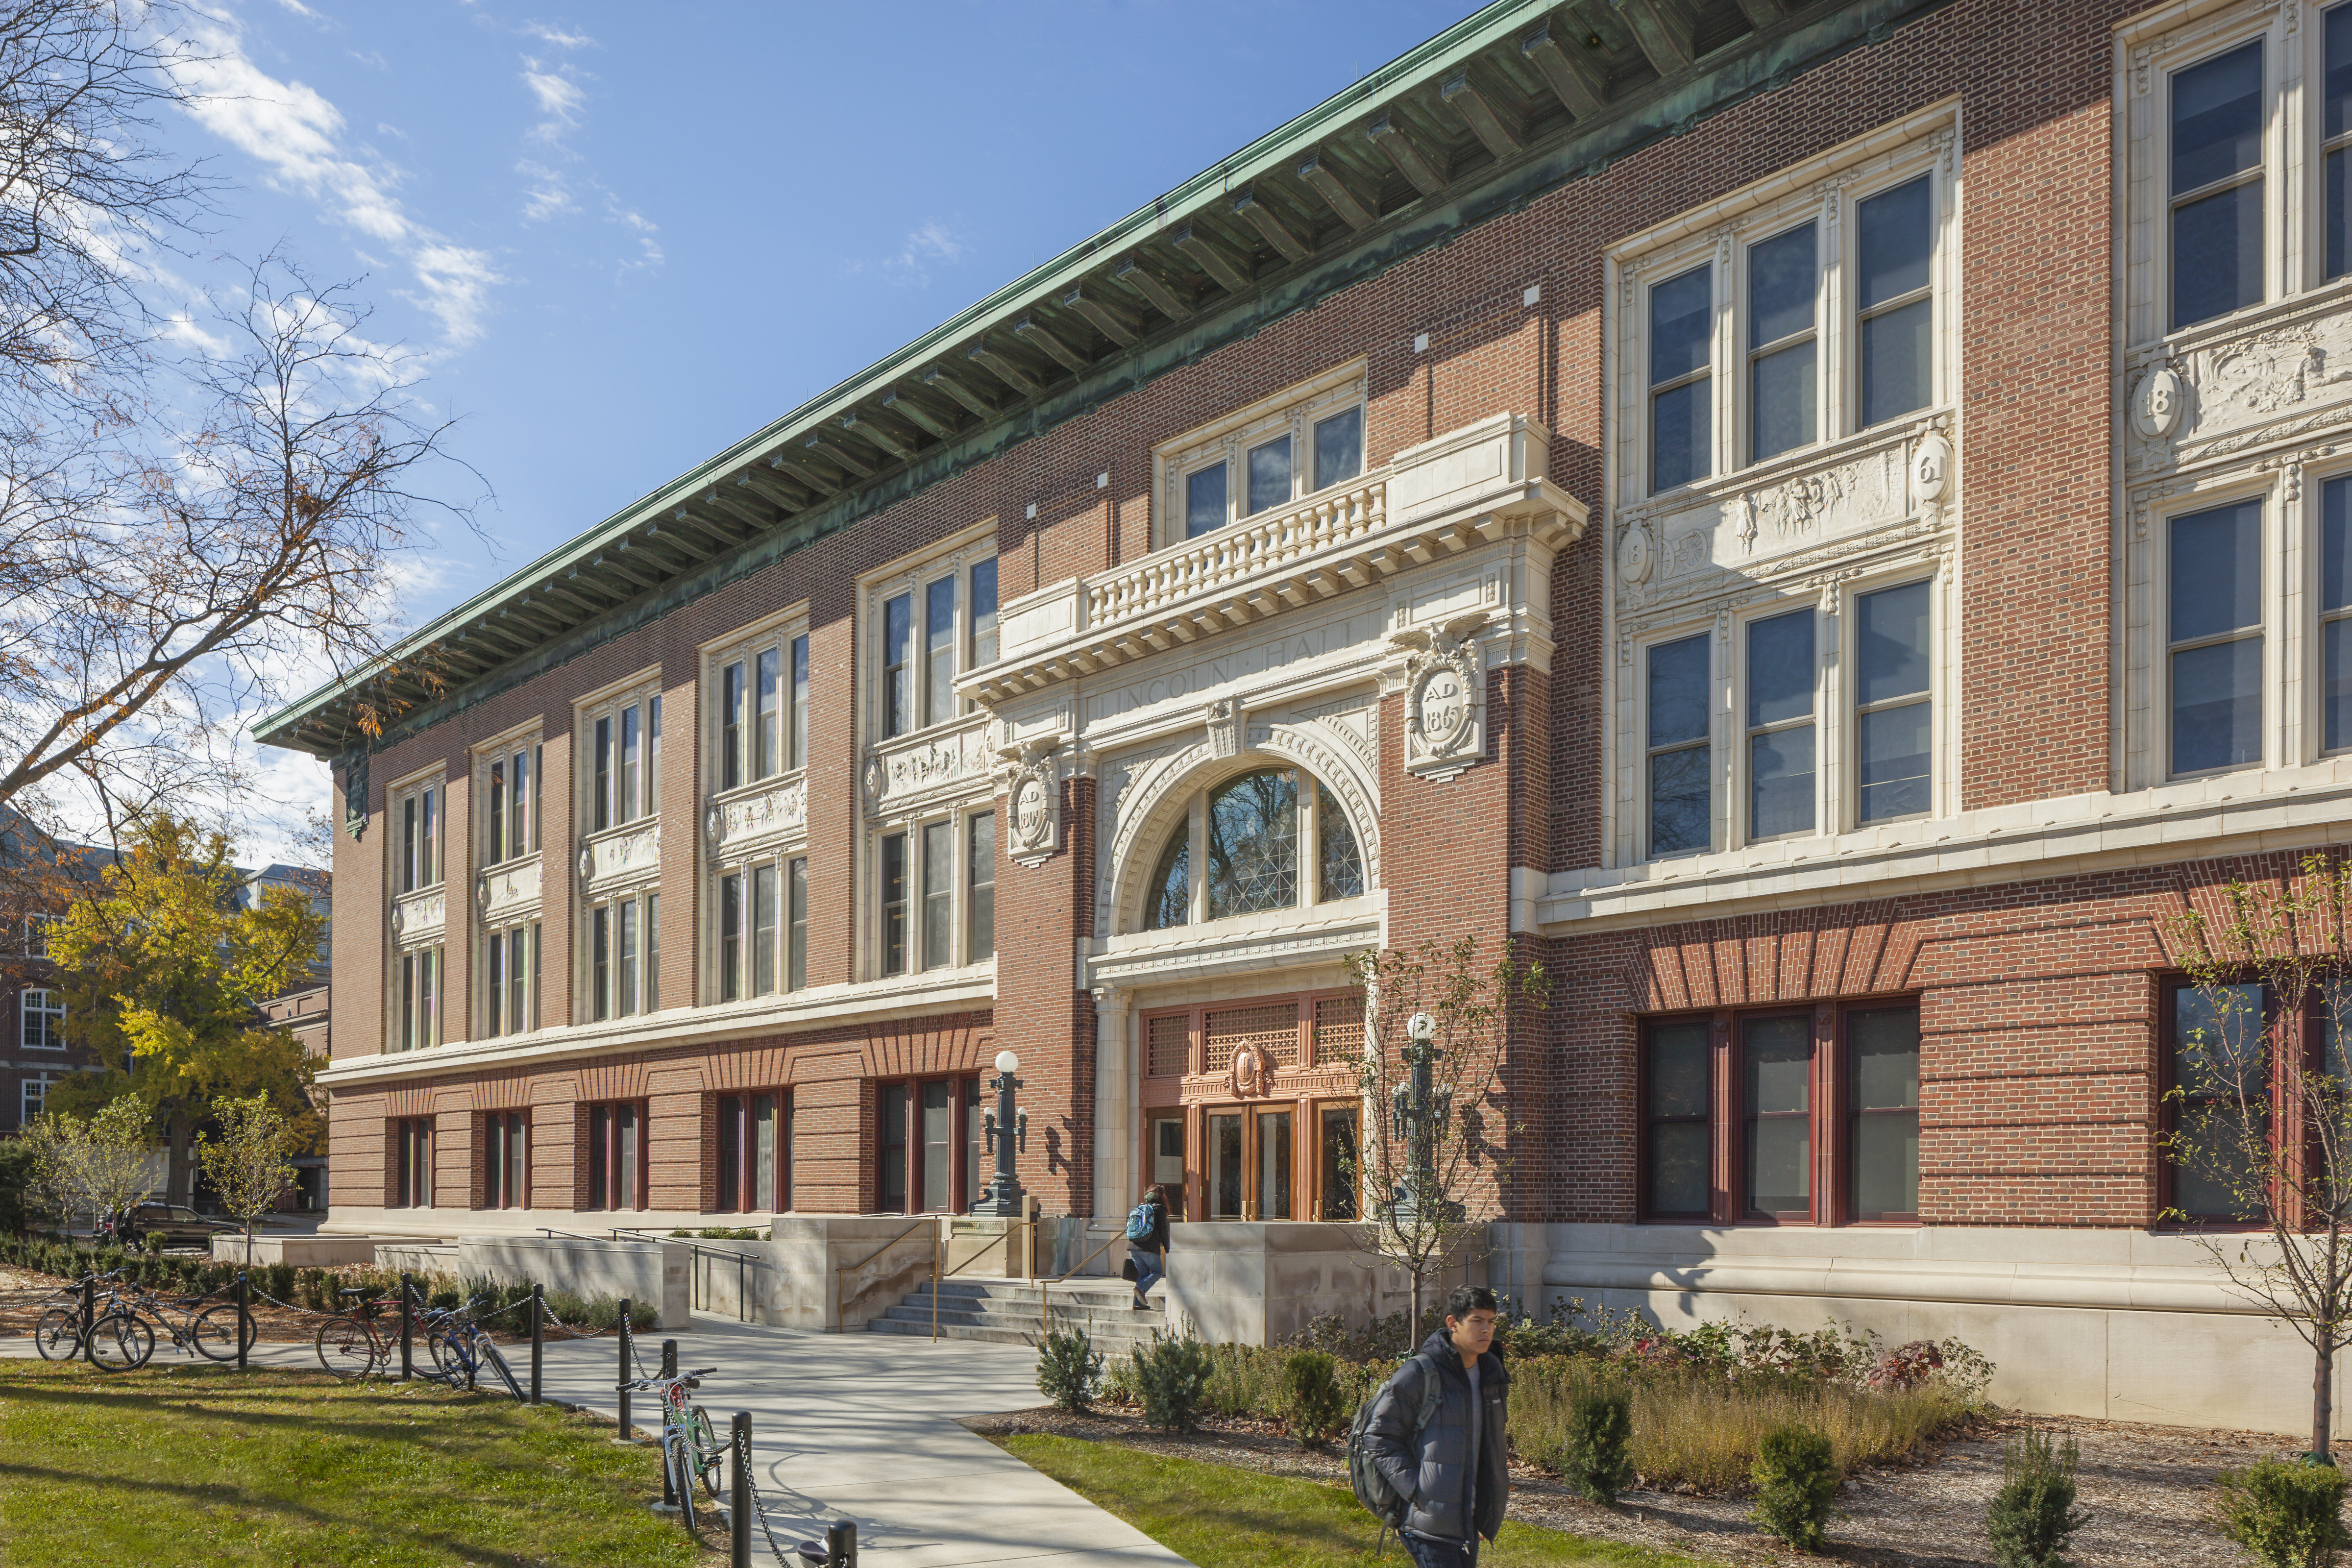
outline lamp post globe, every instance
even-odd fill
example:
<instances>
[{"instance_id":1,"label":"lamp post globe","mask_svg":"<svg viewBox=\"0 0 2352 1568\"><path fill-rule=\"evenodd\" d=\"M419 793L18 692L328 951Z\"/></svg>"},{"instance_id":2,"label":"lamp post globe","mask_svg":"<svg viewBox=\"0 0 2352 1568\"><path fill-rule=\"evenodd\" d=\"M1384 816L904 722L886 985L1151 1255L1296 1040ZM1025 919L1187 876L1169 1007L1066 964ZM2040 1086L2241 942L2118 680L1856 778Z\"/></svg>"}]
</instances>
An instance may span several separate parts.
<instances>
[{"instance_id":1,"label":"lamp post globe","mask_svg":"<svg viewBox=\"0 0 2352 1568\"><path fill-rule=\"evenodd\" d=\"M1020 1064L1017 1055L1009 1048L999 1052L994 1058L993 1064L999 1074L1011 1075L1018 1072Z\"/></svg>"},{"instance_id":2,"label":"lamp post globe","mask_svg":"<svg viewBox=\"0 0 2352 1568\"><path fill-rule=\"evenodd\" d=\"M1436 1032L1437 1024L1433 1016L1426 1011L1417 1011L1406 1020L1406 1031L1409 1037L1417 1043L1425 1044L1433 1038Z\"/></svg>"}]
</instances>

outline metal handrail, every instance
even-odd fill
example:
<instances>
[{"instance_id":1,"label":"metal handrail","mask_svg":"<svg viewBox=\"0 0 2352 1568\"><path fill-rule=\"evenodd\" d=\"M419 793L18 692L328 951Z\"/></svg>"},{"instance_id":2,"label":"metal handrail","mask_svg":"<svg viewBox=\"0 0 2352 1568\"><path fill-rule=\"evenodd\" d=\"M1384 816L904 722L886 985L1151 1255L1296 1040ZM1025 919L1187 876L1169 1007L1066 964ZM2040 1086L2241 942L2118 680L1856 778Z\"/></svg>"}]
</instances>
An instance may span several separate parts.
<instances>
[{"instance_id":1,"label":"metal handrail","mask_svg":"<svg viewBox=\"0 0 2352 1568\"><path fill-rule=\"evenodd\" d=\"M916 1231L929 1226L934 1229L933 1247L934 1270L937 1267L938 1243L936 1222L940 1216L926 1215L864 1258L854 1264L835 1268L835 1314L836 1325L840 1324L844 1303L842 1293L843 1277L850 1270L862 1268L882 1256Z\"/></svg>"},{"instance_id":2,"label":"metal handrail","mask_svg":"<svg viewBox=\"0 0 2352 1568\"><path fill-rule=\"evenodd\" d=\"M984 1247L963 1263L943 1271L940 1268L940 1253L945 1238L935 1244L931 1299L932 1339L935 1343L939 1336L940 1286L944 1279L973 1265L988 1255L993 1245ZM1006 1266L1011 1267L1013 1257L1011 1252L1013 1232L1025 1229L1034 1231L1040 1220L1023 1219L1012 1222L1004 1238L1007 1250ZM975 1217L942 1215L937 1216L943 1224L958 1217Z\"/></svg>"},{"instance_id":3,"label":"metal handrail","mask_svg":"<svg viewBox=\"0 0 2352 1568\"><path fill-rule=\"evenodd\" d=\"M1112 1246L1127 1238L1123 1229L1080 1260L1077 1266L1064 1275L1051 1280L1040 1279L1041 1303L1041 1336L1050 1332L1050 1289L1053 1284L1064 1283L1081 1273L1087 1265Z\"/></svg>"}]
</instances>

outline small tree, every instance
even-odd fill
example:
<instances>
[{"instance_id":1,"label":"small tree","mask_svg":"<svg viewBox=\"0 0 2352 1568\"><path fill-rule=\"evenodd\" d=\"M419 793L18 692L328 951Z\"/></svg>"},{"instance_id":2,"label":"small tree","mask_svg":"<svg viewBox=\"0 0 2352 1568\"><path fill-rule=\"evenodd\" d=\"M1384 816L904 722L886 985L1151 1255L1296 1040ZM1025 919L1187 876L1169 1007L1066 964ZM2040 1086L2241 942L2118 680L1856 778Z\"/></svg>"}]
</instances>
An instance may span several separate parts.
<instances>
[{"instance_id":1,"label":"small tree","mask_svg":"<svg viewBox=\"0 0 2352 1568\"><path fill-rule=\"evenodd\" d=\"M62 1213L87 1208L94 1228L102 1217L119 1216L148 1191L151 1150L146 1109L137 1096L126 1094L108 1102L86 1120L63 1111L46 1111L23 1134L33 1144L34 1186L44 1205Z\"/></svg>"},{"instance_id":2,"label":"small tree","mask_svg":"<svg viewBox=\"0 0 2352 1568\"><path fill-rule=\"evenodd\" d=\"M1349 973L1365 994L1367 1033L1360 1077L1367 1122L1359 1157L1365 1174L1365 1210L1374 1254L1403 1269L1412 1279L1411 1333L1420 1332L1427 1285L1477 1227L1469 1202L1479 1170L1499 1171L1505 1155L1494 1124L1508 1019L1515 1006L1539 1006L1548 987L1541 968L1506 952L1489 962L1474 935L1447 943L1430 939L1411 952L1394 949L1352 954Z\"/></svg>"},{"instance_id":3,"label":"small tree","mask_svg":"<svg viewBox=\"0 0 2352 1568\"><path fill-rule=\"evenodd\" d=\"M2167 1094L2175 1129L2161 1142L2175 1171L2175 1202L2161 1217L2180 1221L2222 1215L2261 1226L2260 1234L2197 1237L2234 1292L2296 1331L2315 1353L2311 1453L2324 1458L2330 1453L2332 1367L2337 1351L2352 1342L2352 945L2347 945L2347 908L2352 905L2352 861L2315 852L2290 876L2260 887L2235 880L2221 890L2218 910L2192 910L2168 922L2174 947L2196 989L2180 993L2176 1029L2179 1079ZM2306 1003L2315 1001L2326 1022L2326 1049L2305 1037Z\"/></svg>"},{"instance_id":4,"label":"small tree","mask_svg":"<svg viewBox=\"0 0 2352 1568\"><path fill-rule=\"evenodd\" d=\"M251 1265L254 1220L270 1209L297 1175L289 1159L305 1142L296 1125L264 1094L216 1101L213 1109L220 1130L216 1137L199 1136L196 1148L197 1163L227 1213L238 1219L245 1231L247 1266Z\"/></svg>"}]
</instances>

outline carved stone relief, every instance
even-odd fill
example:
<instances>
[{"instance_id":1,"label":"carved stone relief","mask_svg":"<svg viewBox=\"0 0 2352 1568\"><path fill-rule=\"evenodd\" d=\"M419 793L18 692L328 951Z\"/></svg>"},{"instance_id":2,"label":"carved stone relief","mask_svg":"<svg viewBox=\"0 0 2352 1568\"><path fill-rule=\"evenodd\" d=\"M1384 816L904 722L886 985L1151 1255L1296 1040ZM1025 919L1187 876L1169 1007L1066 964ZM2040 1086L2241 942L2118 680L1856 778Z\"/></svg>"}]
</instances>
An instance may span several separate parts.
<instances>
[{"instance_id":1,"label":"carved stone relief","mask_svg":"<svg viewBox=\"0 0 2352 1568\"><path fill-rule=\"evenodd\" d=\"M1393 639L1412 648L1407 662L1406 716L1408 769L1435 780L1449 780L1484 758L1484 663L1477 645L1467 640L1486 617L1474 614L1433 629L1414 628L1396 633Z\"/></svg>"},{"instance_id":2,"label":"carved stone relief","mask_svg":"<svg viewBox=\"0 0 2352 1568\"><path fill-rule=\"evenodd\" d=\"M806 785L803 779L793 777L752 795L740 795L712 804L706 815L704 827L709 852L714 863L732 859L752 849L800 836L806 827Z\"/></svg>"},{"instance_id":3,"label":"carved stone relief","mask_svg":"<svg viewBox=\"0 0 2352 1568\"><path fill-rule=\"evenodd\" d=\"M537 909L541 894L541 862L536 859L488 868L478 879L478 901L485 920L496 922Z\"/></svg>"},{"instance_id":4,"label":"carved stone relief","mask_svg":"<svg viewBox=\"0 0 2352 1568\"><path fill-rule=\"evenodd\" d=\"M1060 769L1055 756L1055 742L1052 739L1033 740L1017 748L1007 748L1002 783L1007 801L1006 817L1008 855L1017 863L1034 868L1049 859L1058 847Z\"/></svg>"},{"instance_id":5,"label":"carved stone relief","mask_svg":"<svg viewBox=\"0 0 2352 1568\"><path fill-rule=\"evenodd\" d=\"M881 814L917 797L988 780L994 768L998 749L993 721L905 742L892 742L868 757L862 775L868 814Z\"/></svg>"},{"instance_id":6,"label":"carved stone relief","mask_svg":"<svg viewBox=\"0 0 2352 1568\"><path fill-rule=\"evenodd\" d=\"M638 826L584 842L580 850L577 870L583 888L608 886L615 882L659 874L659 824L650 821Z\"/></svg>"},{"instance_id":7,"label":"carved stone relief","mask_svg":"<svg viewBox=\"0 0 2352 1568\"><path fill-rule=\"evenodd\" d=\"M436 888L394 900L390 911L390 926L394 936L404 941L412 941L431 935L446 929L446 889Z\"/></svg>"},{"instance_id":8,"label":"carved stone relief","mask_svg":"<svg viewBox=\"0 0 2352 1568\"><path fill-rule=\"evenodd\" d=\"M2132 392L2129 466L2134 472L2155 471L2352 423L2352 311L2321 312L2190 347L2152 362Z\"/></svg>"}]
</instances>

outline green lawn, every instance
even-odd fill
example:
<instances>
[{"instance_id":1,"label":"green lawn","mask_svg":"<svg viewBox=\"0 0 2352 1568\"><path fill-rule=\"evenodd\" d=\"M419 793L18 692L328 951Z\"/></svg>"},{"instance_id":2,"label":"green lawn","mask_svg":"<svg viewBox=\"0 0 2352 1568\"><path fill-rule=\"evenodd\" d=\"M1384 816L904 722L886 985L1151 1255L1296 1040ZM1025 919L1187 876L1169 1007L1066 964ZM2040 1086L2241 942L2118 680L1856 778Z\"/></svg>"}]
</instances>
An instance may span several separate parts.
<instances>
[{"instance_id":1,"label":"green lawn","mask_svg":"<svg viewBox=\"0 0 2352 1568\"><path fill-rule=\"evenodd\" d=\"M237 1564L237 1568L408 1568L412 1565L693 1565L702 1555L675 1521L646 1510L661 1488L655 1450L612 1447L608 1426L556 1409L417 1384L343 1384L316 1373L180 1365L111 1375L75 1363L0 1361L0 1563Z\"/></svg>"},{"instance_id":2,"label":"green lawn","mask_svg":"<svg viewBox=\"0 0 2352 1568\"><path fill-rule=\"evenodd\" d=\"M1346 1489L1304 1479L1266 1476L1235 1467L1153 1455L1118 1445L1039 1435L1023 1435L993 1439L1025 1462L1093 1501L1202 1568L1310 1568L1372 1563L1381 1527ZM1618 1568L1667 1568L1694 1561L1507 1521L1496 1541L1481 1548L1479 1568L1535 1568L1553 1564L1590 1564ZM1381 1561L1392 1566L1406 1561L1392 1539Z\"/></svg>"}]
</instances>

